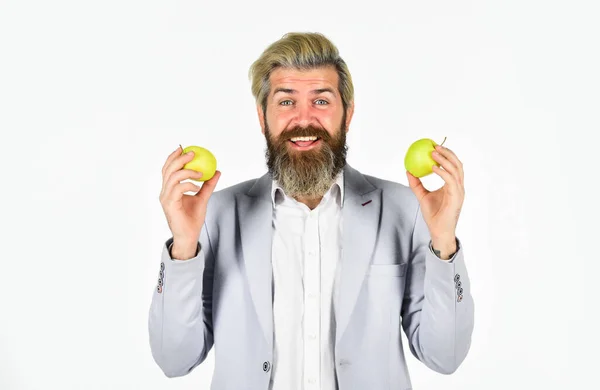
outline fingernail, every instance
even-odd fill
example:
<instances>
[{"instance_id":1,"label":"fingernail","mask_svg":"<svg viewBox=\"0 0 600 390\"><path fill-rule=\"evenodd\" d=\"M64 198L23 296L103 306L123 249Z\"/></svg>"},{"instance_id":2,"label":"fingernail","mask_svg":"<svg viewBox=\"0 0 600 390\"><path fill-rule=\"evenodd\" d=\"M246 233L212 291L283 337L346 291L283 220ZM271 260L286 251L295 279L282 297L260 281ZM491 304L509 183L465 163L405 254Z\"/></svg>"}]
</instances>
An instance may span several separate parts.
<instances>
[{"instance_id":1,"label":"fingernail","mask_svg":"<svg viewBox=\"0 0 600 390\"><path fill-rule=\"evenodd\" d=\"M193 155L193 152L191 151L189 152L187 152L186 155Z\"/></svg>"}]
</instances>

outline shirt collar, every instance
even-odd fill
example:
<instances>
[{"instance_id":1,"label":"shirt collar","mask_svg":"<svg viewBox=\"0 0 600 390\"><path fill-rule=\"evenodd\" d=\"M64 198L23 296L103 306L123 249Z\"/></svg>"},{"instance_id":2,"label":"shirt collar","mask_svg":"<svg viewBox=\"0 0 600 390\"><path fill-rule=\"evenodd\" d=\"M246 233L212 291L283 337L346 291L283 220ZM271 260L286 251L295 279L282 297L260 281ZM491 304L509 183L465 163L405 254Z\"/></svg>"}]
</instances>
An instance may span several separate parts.
<instances>
[{"instance_id":1,"label":"shirt collar","mask_svg":"<svg viewBox=\"0 0 600 390\"><path fill-rule=\"evenodd\" d=\"M326 197L331 195L336 194L336 200L339 206L343 205L344 189L344 170L341 170L337 177L335 181L329 190L324 196ZM276 181L277 180L272 180L271 194L271 198L274 205L276 205L276 195L279 191L280 195L286 196L285 193L281 187Z\"/></svg>"}]
</instances>

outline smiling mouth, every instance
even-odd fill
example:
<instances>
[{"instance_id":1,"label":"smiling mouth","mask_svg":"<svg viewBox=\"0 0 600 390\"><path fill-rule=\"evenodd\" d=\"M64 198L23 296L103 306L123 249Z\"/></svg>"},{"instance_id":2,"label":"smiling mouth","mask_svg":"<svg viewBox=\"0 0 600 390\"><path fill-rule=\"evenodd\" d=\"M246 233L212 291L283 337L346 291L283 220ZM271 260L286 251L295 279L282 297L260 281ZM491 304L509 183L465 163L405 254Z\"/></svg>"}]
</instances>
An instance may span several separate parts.
<instances>
[{"instance_id":1,"label":"smiling mouth","mask_svg":"<svg viewBox=\"0 0 600 390\"><path fill-rule=\"evenodd\" d=\"M310 146L316 143L320 140L320 138L316 136L309 136L305 137L294 137L290 139L290 142L302 148Z\"/></svg>"}]
</instances>

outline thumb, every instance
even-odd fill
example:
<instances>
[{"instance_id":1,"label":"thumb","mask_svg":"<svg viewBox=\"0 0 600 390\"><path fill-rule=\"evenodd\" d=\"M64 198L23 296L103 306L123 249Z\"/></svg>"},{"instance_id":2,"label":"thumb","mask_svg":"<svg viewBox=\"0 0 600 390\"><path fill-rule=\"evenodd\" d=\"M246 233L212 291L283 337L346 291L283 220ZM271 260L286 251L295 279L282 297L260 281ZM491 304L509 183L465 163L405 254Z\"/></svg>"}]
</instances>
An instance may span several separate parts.
<instances>
[{"instance_id":1,"label":"thumb","mask_svg":"<svg viewBox=\"0 0 600 390\"><path fill-rule=\"evenodd\" d=\"M429 192L423 185L420 179L411 174L409 171L406 171L407 176L409 184L410 187L416 196L418 200L422 199L424 195L425 197Z\"/></svg>"}]
</instances>

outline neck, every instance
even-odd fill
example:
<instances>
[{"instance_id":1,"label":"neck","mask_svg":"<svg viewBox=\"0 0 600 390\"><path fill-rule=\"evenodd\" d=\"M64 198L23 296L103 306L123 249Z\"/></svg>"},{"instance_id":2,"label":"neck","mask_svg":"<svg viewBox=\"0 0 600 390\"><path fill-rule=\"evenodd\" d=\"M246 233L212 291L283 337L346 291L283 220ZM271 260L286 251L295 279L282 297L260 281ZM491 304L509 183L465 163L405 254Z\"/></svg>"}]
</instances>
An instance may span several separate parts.
<instances>
[{"instance_id":1,"label":"neck","mask_svg":"<svg viewBox=\"0 0 600 390\"><path fill-rule=\"evenodd\" d=\"M304 204L312 210L316 208L321 201L322 197L323 196L316 198L299 197L295 197L296 200Z\"/></svg>"}]
</instances>

